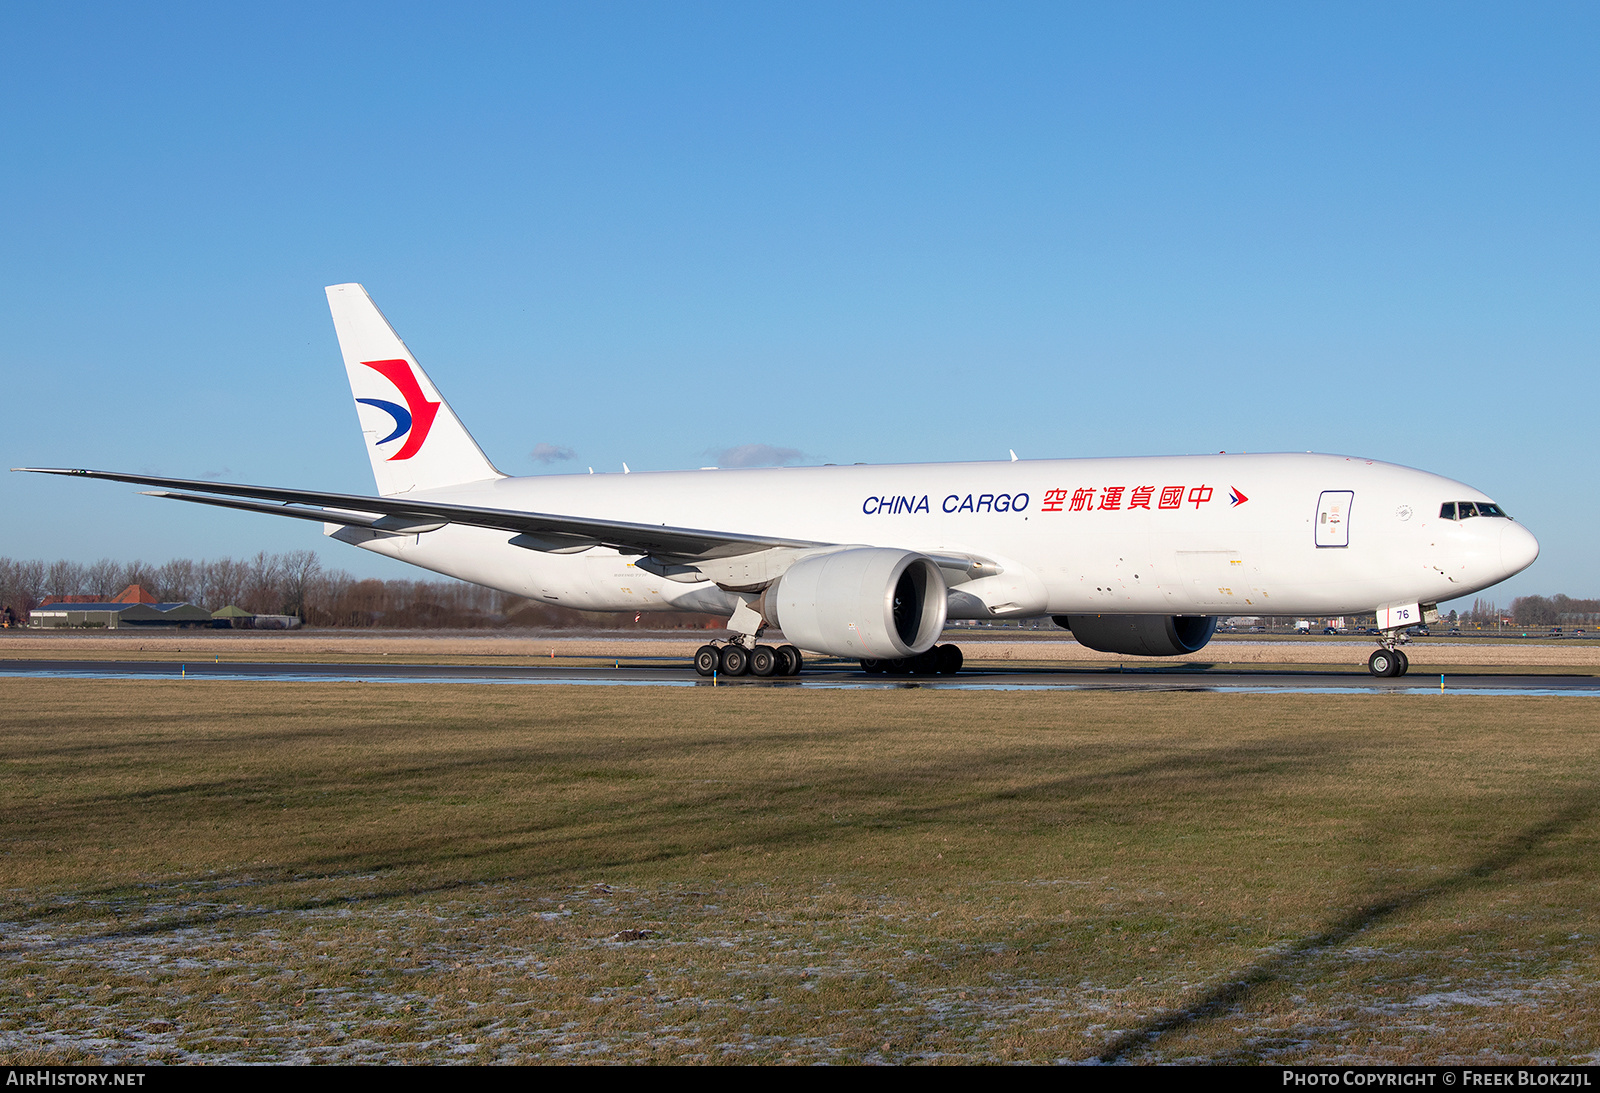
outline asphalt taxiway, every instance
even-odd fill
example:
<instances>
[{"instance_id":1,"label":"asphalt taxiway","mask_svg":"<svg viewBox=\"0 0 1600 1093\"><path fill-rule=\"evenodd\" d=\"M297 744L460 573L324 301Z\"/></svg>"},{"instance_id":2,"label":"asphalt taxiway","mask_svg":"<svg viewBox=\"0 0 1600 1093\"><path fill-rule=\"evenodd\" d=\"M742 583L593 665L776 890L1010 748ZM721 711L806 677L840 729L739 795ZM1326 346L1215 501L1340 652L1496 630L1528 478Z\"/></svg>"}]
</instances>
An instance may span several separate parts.
<instances>
[{"instance_id":1,"label":"asphalt taxiway","mask_svg":"<svg viewBox=\"0 0 1600 1093\"><path fill-rule=\"evenodd\" d=\"M1507 672L1417 673L1394 679L1379 679L1361 670L1261 669L1246 671L1195 665L1152 667L1008 667L972 662L956 676L869 676L851 661L822 659L810 662L801 676L788 678L726 677L702 678L680 660L661 658L619 658L610 665L439 665L396 663L331 663L92 660L0 660L0 678L114 679L129 680L177 679L229 681L708 686L837 688L1032 689L1067 690L1440 694L1600 696L1600 676Z\"/></svg>"}]
</instances>

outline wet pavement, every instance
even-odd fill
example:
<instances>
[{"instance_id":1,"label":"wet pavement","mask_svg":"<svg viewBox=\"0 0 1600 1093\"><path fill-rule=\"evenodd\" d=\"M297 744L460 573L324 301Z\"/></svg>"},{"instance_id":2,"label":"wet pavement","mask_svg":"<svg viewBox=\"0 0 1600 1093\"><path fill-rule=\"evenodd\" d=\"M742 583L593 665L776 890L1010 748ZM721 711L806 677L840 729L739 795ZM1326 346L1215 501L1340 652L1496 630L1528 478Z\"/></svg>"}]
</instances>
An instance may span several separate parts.
<instances>
[{"instance_id":1,"label":"wet pavement","mask_svg":"<svg viewBox=\"0 0 1600 1093\"><path fill-rule=\"evenodd\" d=\"M553 685L795 687L843 689L889 689L910 687L964 690L1034 690L1194 691L1228 693L1405 694L1551 695L1600 696L1600 676L1515 673L1410 674L1396 679L1377 679L1356 666L1342 670L1284 669L1239 670L1192 665L1121 667L1003 667L974 663L955 676L867 676L854 662L828 659L812 660L799 677L699 677L688 664L677 659L634 657L595 666L366 664L176 661L45 660L0 660L0 678L155 679L279 682L542 684Z\"/></svg>"}]
</instances>

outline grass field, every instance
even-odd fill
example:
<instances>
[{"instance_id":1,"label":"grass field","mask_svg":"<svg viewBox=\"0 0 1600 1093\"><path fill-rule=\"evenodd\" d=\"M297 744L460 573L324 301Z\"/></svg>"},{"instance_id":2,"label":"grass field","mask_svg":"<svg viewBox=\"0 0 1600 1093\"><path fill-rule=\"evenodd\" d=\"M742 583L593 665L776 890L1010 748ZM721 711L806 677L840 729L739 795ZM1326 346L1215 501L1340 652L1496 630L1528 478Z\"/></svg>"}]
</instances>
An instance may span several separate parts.
<instances>
[{"instance_id":1,"label":"grass field","mask_svg":"<svg viewBox=\"0 0 1600 1093\"><path fill-rule=\"evenodd\" d=\"M1525 698L616 688L1 680L0 1061L859 1061L1594 1062L1600 1059L1600 707L1588 698Z\"/></svg>"}]
</instances>

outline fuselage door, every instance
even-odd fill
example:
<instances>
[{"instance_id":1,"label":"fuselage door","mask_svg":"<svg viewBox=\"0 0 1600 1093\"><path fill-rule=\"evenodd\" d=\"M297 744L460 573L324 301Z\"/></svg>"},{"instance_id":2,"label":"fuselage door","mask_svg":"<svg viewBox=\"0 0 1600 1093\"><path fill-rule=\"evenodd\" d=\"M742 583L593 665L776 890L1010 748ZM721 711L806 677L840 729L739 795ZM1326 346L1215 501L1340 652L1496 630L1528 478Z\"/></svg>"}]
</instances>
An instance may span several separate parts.
<instances>
[{"instance_id":1,"label":"fuselage door","mask_svg":"<svg viewBox=\"0 0 1600 1093\"><path fill-rule=\"evenodd\" d=\"M1353 498L1353 491L1325 491L1320 494L1315 529L1315 546L1320 547L1347 547L1349 543L1349 521Z\"/></svg>"}]
</instances>

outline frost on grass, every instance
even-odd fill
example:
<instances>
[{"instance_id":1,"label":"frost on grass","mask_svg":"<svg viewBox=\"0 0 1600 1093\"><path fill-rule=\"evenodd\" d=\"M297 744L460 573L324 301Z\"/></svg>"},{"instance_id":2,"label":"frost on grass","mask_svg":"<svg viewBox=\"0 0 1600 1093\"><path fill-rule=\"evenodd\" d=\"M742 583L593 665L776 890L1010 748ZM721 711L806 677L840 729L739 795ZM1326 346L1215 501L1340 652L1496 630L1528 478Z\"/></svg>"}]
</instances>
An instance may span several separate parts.
<instances>
[{"instance_id":1,"label":"frost on grass","mask_svg":"<svg viewBox=\"0 0 1600 1093\"><path fill-rule=\"evenodd\" d=\"M1082 975L1080 965L1050 955L1050 939L1017 941L1003 904L971 914L964 936L939 933L942 912L880 896L849 899L825 892L809 906L773 907L769 892L584 886L535 894L513 886L479 886L458 899L343 901L290 910L247 901L243 890L222 901L201 886L146 889L139 898L66 908L40 905L0 926L0 1058L114 1063L650 1061L880 1062L1095 1061L1107 1044L1132 1037L1138 1046L1112 1061L1396 1061L1421 1043L1481 1036L1486 1049L1460 1056L1475 1063L1503 1057L1493 1048L1500 1025L1570 1003L1571 986L1509 959L1455 967L1453 975L1403 974L1433 955L1366 947L1318 954L1299 972L1312 991L1267 988L1267 997L1137 1038L1219 985L1191 960L1150 967L1151 974L1115 979ZM1282 955L1278 942L1254 954L1259 961ZM990 926L1009 935L976 940ZM1574 1061L1553 1049L1545 1061Z\"/></svg>"},{"instance_id":2,"label":"frost on grass","mask_svg":"<svg viewBox=\"0 0 1600 1093\"><path fill-rule=\"evenodd\" d=\"M22 683L8 692L7 890L0 902L0 1053L9 1061L422 1061L1089 1062L1586 1061L1597 1044L1596 861L1600 861L1600 730L1554 699L1419 703L1400 732L1380 699L1257 700L1254 696L719 692L633 694L397 686L380 709L358 687L229 685L196 706L181 684L118 685Z\"/></svg>"}]
</instances>

